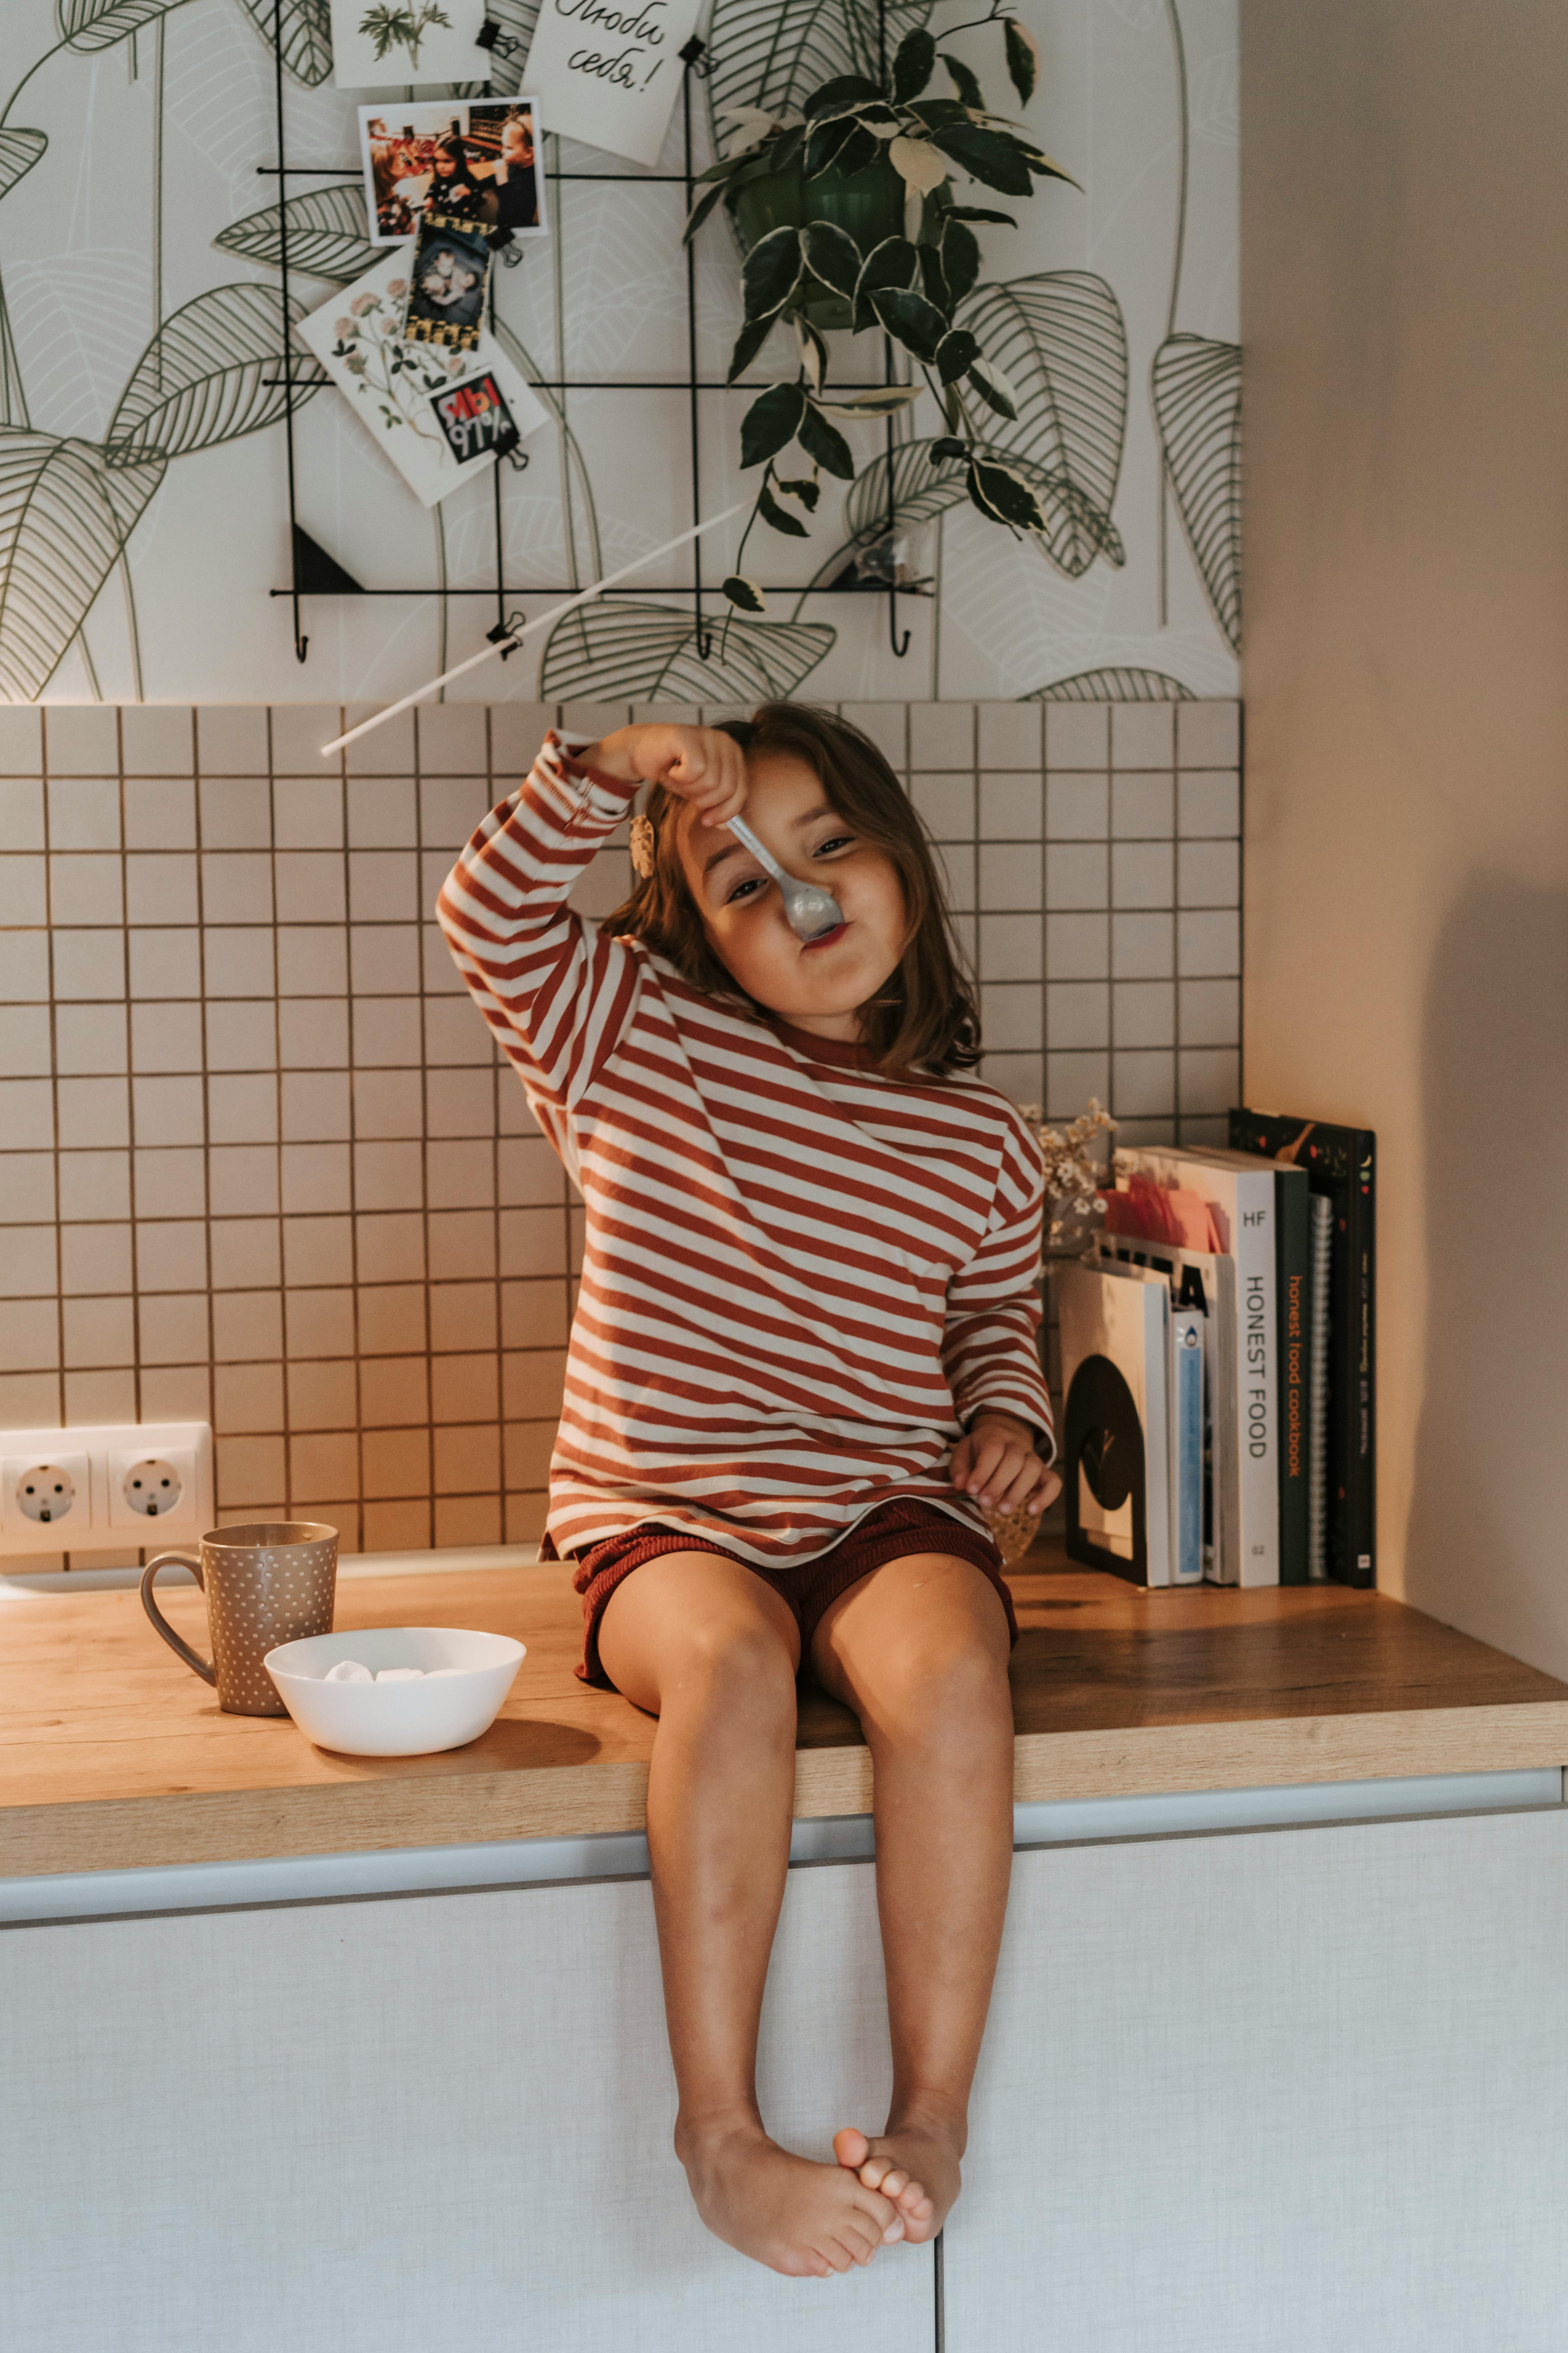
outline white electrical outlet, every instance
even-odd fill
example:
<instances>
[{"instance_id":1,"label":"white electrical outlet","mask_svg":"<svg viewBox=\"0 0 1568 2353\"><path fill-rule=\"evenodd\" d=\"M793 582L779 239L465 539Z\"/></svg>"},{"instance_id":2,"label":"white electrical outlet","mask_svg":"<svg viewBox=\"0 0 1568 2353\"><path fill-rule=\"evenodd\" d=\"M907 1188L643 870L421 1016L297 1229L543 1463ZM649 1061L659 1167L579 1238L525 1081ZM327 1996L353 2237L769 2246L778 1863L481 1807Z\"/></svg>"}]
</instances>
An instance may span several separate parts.
<instances>
[{"instance_id":1,"label":"white electrical outlet","mask_svg":"<svg viewBox=\"0 0 1568 2353\"><path fill-rule=\"evenodd\" d=\"M68 1552L74 1556L99 1550L188 1546L214 1525L213 1459L210 1426L183 1423L0 1431L0 1556Z\"/></svg>"},{"instance_id":2,"label":"white electrical outlet","mask_svg":"<svg viewBox=\"0 0 1568 2353\"><path fill-rule=\"evenodd\" d=\"M92 1520L89 1457L55 1432L52 1444L44 1440L32 1448L7 1446L0 1468L0 1485L5 1525L9 1533L13 1525L26 1541L17 1543L14 1549L40 1551L69 1548L89 1529Z\"/></svg>"}]
</instances>

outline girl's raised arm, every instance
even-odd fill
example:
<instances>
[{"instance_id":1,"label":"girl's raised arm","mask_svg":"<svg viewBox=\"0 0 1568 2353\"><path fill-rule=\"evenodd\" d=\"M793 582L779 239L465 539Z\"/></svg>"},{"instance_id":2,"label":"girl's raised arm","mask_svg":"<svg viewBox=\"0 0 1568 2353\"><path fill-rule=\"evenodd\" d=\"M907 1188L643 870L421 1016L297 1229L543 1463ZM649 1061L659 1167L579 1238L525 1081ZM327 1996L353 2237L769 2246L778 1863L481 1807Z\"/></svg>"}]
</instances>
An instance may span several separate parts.
<instances>
[{"instance_id":1,"label":"girl's raised arm","mask_svg":"<svg viewBox=\"0 0 1568 2353\"><path fill-rule=\"evenodd\" d=\"M1009 1132L988 1229L978 1250L950 1282L942 1356L960 1419L967 1430L983 1411L1006 1412L1035 1428L1041 1460L1052 1461L1055 1448L1052 1409L1037 1347L1042 1305L1037 1285L1041 1258L1044 1185L1039 1153L1019 1124L1019 1133Z\"/></svg>"},{"instance_id":2,"label":"girl's raised arm","mask_svg":"<svg viewBox=\"0 0 1568 2353\"><path fill-rule=\"evenodd\" d=\"M598 849L626 815L639 781L584 762L552 730L521 787L480 822L438 895L437 913L460 972L502 1049L521 1071L531 1094L563 1111L574 1103L625 1030L635 1007L638 971L628 947L570 911L565 902Z\"/></svg>"}]
</instances>

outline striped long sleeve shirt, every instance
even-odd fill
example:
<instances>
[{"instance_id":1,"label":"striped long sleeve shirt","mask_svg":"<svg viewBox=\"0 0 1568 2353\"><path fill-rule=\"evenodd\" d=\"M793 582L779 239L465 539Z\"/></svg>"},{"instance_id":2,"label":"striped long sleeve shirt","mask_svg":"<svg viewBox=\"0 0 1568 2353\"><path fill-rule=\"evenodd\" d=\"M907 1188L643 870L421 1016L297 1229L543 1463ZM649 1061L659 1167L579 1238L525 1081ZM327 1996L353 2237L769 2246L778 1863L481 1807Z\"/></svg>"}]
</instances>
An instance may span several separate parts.
<instances>
[{"instance_id":1,"label":"striped long sleeve shirt","mask_svg":"<svg viewBox=\"0 0 1568 2353\"><path fill-rule=\"evenodd\" d=\"M1038 1147L1011 1102L969 1076L902 1080L881 1075L868 1051L728 1009L689 986L668 960L570 912L566 900L600 845L627 813L636 787L583 767L552 733L523 786L479 825L442 890L437 913L459 969L586 1206L585 1250L551 1475L550 1544L567 1556L647 1522L694 1531L760 1567L811 1560L894 1496L923 1499L972 1527L984 1521L947 1476L951 1450L982 1408L1003 1409L1033 1424L1048 1456L1051 1410L1037 1350L1043 1182Z\"/></svg>"}]
</instances>

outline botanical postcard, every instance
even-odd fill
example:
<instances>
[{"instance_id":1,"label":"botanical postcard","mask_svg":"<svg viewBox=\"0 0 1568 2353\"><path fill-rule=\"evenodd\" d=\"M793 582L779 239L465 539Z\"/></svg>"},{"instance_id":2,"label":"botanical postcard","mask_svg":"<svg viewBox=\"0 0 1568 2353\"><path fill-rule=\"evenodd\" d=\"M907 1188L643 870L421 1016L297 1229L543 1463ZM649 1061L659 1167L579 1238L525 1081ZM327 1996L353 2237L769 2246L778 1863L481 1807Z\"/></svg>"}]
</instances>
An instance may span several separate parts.
<instances>
[{"instance_id":1,"label":"botanical postcard","mask_svg":"<svg viewBox=\"0 0 1568 2353\"><path fill-rule=\"evenodd\" d=\"M371 243L383 246L402 242L414 235L426 208L529 237L548 233L537 100L521 95L500 100L386 101L359 109L359 125Z\"/></svg>"},{"instance_id":2,"label":"botanical postcard","mask_svg":"<svg viewBox=\"0 0 1568 2353\"><path fill-rule=\"evenodd\" d=\"M403 318L409 293L410 254L406 248L389 255L349 289L339 289L296 330L423 503L431 507L546 421L548 414L489 331L480 327L477 348L464 353L404 341Z\"/></svg>"},{"instance_id":3,"label":"botanical postcard","mask_svg":"<svg viewBox=\"0 0 1568 2353\"><path fill-rule=\"evenodd\" d=\"M487 15L484 0L331 0L333 80L339 89L371 89L424 83L483 82L489 79L490 53L478 46L477 37Z\"/></svg>"}]
</instances>

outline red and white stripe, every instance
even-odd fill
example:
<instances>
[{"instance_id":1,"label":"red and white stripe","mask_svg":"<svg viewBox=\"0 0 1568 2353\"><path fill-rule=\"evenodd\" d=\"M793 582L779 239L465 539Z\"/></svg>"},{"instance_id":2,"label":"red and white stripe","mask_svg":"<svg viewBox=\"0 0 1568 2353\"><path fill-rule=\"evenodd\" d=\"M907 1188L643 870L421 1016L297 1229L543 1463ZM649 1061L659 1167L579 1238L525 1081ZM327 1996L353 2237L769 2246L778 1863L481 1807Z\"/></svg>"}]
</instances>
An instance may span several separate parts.
<instances>
[{"instance_id":1,"label":"red and white stripe","mask_svg":"<svg viewBox=\"0 0 1568 2353\"><path fill-rule=\"evenodd\" d=\"M661 957L571 913L564 902L637 789L582 767L552 733L522 787L479 826L442 890L437 913L459 968L586 1204L586 1248L551 1477L550 1537L563 1556L651 1520L704 1534L758 1566L811 1559L893 1495L921 1498L975 1527L982 1515L948 1483L950 1451L981 1407L1004 1409L1034 1424L1048 1453L1051 1409L1037 1351L1042 1186L1039 1149L1013 1103L973 1078L894 1081L868 1067L868 1052L741 1017L700 995Z\"/></svg>"}]
</instances>

